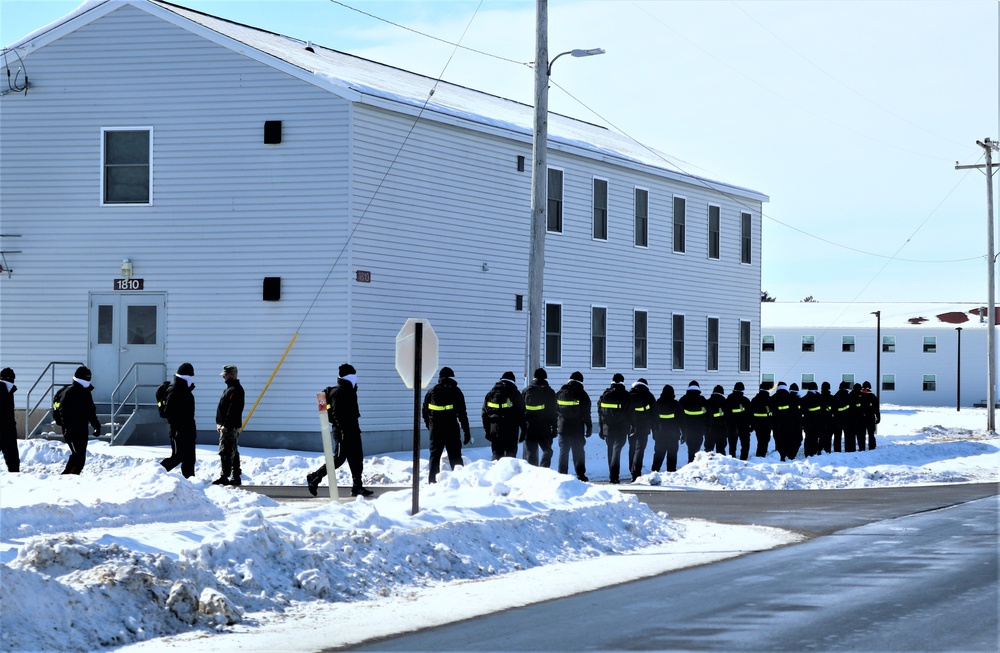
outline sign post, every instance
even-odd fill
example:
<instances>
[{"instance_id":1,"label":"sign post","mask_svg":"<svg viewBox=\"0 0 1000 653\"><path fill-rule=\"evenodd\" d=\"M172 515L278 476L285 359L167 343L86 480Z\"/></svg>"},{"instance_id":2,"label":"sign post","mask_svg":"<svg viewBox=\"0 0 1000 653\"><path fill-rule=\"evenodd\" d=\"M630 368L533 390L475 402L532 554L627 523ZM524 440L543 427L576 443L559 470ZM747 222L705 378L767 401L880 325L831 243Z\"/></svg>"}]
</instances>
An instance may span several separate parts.
<instances>
[{"instance_id":1,"label":"sign post","mask_svg":"<svg viewBox=\"0 0 1000 653\"><path fill-rule=\"evenodd\" d=\"M420 318L409 318L396 337L396 369L407 388L413 388L413 453L412 498L411 514L415 515L419 511L420 445L421 391L430 381L438 368L438 339L428 320Z\"/></svg>"},{"instance_id":2,"label":"sign post","mask_svg":"<svg viewBox=\"0 0 1000 653\"><path fill-rule=\"evenodd\" d=\"M326 463L330 497L331 501L337 500L339 496L336 474L335 458L331 432L331 427L328 416L327 409L327 400L325 390L316 394L321 431L321 435Z\"/></svg>"}]
</instances>

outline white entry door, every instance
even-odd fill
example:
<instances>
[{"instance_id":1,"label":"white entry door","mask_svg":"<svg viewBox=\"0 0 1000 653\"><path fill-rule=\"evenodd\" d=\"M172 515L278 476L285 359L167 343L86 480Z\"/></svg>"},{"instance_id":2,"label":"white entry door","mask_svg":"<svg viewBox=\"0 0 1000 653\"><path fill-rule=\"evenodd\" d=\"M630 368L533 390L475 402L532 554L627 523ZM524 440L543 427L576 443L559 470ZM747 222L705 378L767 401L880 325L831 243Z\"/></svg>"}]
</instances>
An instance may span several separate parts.
<instances>
[{"instance_id":1,"label":"white entry door","mask_svg":"<svg viewBox=\"0 0 1000 653\"><path fill-rule=\"evenodd\" d=\"M111 400L111 393L135 363L165 363L164 335L165 331L165 293L92 293L90 297L89 339L90 343L89 363L93 376L95 402L106 403ZM164 368L157 365L140 365L115 397L116 401L121 401L132 386L133 375L137 372L140 389L139 402L154 403L155 386L164 378Z\"/></svg>"}]
</instances>

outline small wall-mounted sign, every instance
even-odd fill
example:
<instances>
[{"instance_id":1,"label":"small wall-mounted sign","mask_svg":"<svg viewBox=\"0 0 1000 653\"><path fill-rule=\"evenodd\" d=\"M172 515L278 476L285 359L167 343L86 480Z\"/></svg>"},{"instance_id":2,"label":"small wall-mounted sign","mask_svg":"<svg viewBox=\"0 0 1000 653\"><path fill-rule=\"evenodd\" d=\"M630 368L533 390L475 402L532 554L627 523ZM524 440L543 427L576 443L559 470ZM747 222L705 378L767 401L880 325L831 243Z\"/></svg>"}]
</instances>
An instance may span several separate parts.
<instances>
[{"instance_id":1,"label":"small wall-mounted sign","mask_svg":"<svg viewBox=\"0 0 1000 653\"><path fill-rule=\"evenodd\" d=\"M363 270L356 270L356 281L363 283L371 283L371 272Z\"/></svg>"},{"instance_id":2,"label":"small wall-mounted sign","mask_svg":"<svg viewBox=\"0 0 1000 653\"><path fill-rule=\"evenodd\" d=\"M127 279L123 278L114 279L114 290L119 291L138 291L144 289L144 280L140 278L131 278Z\"/></svg>"}]
</instances>

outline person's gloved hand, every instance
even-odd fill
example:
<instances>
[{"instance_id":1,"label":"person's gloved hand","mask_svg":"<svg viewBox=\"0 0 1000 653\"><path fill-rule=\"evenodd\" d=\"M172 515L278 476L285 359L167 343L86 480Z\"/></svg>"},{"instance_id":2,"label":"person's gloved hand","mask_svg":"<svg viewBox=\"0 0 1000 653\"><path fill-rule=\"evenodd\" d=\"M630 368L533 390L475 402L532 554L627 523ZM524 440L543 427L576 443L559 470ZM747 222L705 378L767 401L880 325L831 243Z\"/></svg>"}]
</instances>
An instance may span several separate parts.
<instances>
[{"instance_id":1,"label":"person's gloved hand","mask_svg":"<svg viewBox=\"0 0 1000 653\"><path fill-rule=\"evenodd\" d=\"M522 433L519 435L518 441L519 443L523 443L525 440L525 436L524 432L520 432Z\"/></svg>"},{"instance_id":2,"label":"person's gloved hand","mask_svg":"<svg viewBox=\"0 0 1000 653\"><path fill-rule=\"evenodd\" d=\"M603 434L599 434L600 439L602 440L606 440L606 436Z\"/></svg>"},{"instance_id":3,"label":"person's gloved hand","mask_svg":"<svg viewBox=\"0 0 1000 653\"><path fill-rule=\"evenodd\" d=\"M472 440L471 435L468 431L464 435L463 445L467 445L471 444Z\"/></svg>"},{"instance_id":4,"label":"person's gloved hand","mask_svg":"<svg viewBox=\"0 0 1000 653\"><path fill-rule=\"evenodd\" d=\"M94 429L93 437L96 438L100 437L101 431L101 427L99 426L95 426Z\"/></svg>"},{"instance_id":5,"label":"person's gloved hand","mask_svg":"<svg viewBox=\"0 0 1000 653\"><path fill-rule=\"evenodd\" d=\"M591 430L587 430L585 434L586 439L587 438L589 438L592 436L592 432Z\"/></svg>"}]
</instances>

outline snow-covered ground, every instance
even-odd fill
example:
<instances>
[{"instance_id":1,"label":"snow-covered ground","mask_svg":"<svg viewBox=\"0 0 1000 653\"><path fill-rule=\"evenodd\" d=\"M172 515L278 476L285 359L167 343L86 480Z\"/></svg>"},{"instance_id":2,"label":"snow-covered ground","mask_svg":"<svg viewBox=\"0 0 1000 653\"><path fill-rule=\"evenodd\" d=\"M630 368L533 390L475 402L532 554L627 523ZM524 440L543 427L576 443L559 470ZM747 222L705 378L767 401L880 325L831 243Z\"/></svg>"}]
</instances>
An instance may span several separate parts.
<instances>
[{"instance_id":1,"label":"snow-covered ground","mask_svg":"<svg viewBox=\"0 0 1000 653\"><path fill-rule=\"evenodd\" d=\"M774 529L713 524L656 513L616 487L588 484L511 459L490 463L488 447L465 448L466 466L441 474L436 486L421 485L419 514L410 516L412 452L365 457L365 485L403 486L374 500L332 502L325 497L282 504L246 490L210 485L220 470L215 448L200 445L196 479L187 480L158 466L165 447L112 447L92 440L82 476L60 476L68 453L64 443L36 440L21 443L22 474L0 474L0 651L182 650L310 651L512 607L795 541L799 536ZM745 462L704 452L674 473L647 473L637 483L664 490L707 489L821 489L998 481L1000 438L986 434L984 409L884 407L877 450L781 462L775 454ZM305 474L322 463L322 455L287 451L241 449L245 484L304 485ZM596 481L608 479L604 444L595 437L587 442L588 476ZM351 483L346 466L337 473L341 485ZM422 452L422 477L426 478L426 451Z\"/></svg>"}]
</instances>

